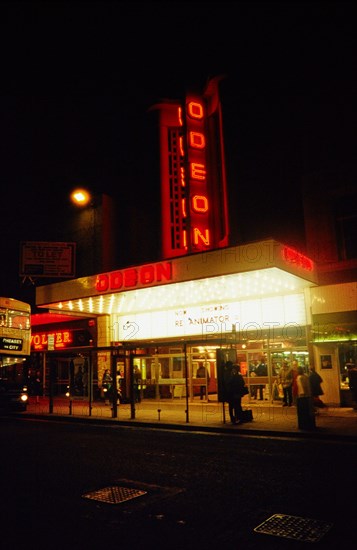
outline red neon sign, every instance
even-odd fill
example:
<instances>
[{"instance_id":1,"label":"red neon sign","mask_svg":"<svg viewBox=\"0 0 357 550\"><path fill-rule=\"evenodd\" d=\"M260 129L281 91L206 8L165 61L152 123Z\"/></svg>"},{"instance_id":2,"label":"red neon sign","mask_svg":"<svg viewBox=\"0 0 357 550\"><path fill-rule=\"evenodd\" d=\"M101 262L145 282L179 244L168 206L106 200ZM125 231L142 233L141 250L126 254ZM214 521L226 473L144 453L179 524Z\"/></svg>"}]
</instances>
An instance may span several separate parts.
<instances>
[{"instance_id":1,"label":"red neon sign","mask_svg":"<svg viewBox=\"0 0 357 550\"><path fill-rule=\"evenodd\" d=\"M119 271L98 275L95 287L96 291L101 293L106 291L119 290L125 288L131 288L141 286L147 286L167 280L167 281L172 280L172 265L170 261L165 263L154 264L138 267L140 268L131 268Z\"/></svg>"},{"instance_id":2,"label":"red neon sign","mask_svg":"<svg viewBox=\"0 0 357 550\"><path fill-rule=\"evenodd\" d=\"M187 155L189 170L189 203L190 207L189 212L191 231L191 244L194 251L209 249L211 245L210 232L210 207L209 194L207 182L207 170L205 126L206 122L204 104L200 101L189 99L187 103L186 110L187 144Z\"/></svg>"},{"instance_id":3,"label":"red neon sign","mask_svg":"<svg viewBox=\"0 0 357 550\"><path fill-rule=\"evenodd\" d=\"M80 329L69 329L65 330L54 330L46 332L32 332L31 339L31 350L35 351L57 350L69 348L73 348L86 346L90 346L93 341L91 334L88 330Z\"/></svg>"},{"instance_id":4,"label":"red neon sign","mask_svg":"<svg viewBox=\"0 0 357 550\"><path fill-rule=\"evenodd\" d=\"M282 254L285 261L289 262L309 271L313 270L313 261L296 250L290 247L284 246Z\"/></svg>"},{"instance_id":5,"label":"red neon sign","mask_svg":"<svg viewBox=\"0 0 357 550\"><path fill-rule=\"evenodd\" d=\"M203 196L196 195L192 197L192 209L196 212L200 212L204 213L208 211L208 201L207 197Z\"/></svg>"},{"instance_id":6,"label":"red neon sign","mask_svg":"<svg viewBox=\"0 0 357 550\"><path fill-rule=\"evenodd\" d=\"M202 120L204 116L204 110L202 104L197 102L191 101L188 104L187 108L187 112L188 116L194 119L198 119Z\"/></svg>"},{"instance_id":7,"label":"red neon sign","mask_svg":"<svg viewBox=\"0 0 357 550\"><path fill-rule=\"evenodd\" d=\"M72 332L68 330L66 331L60 331L37 333L33 333L31 336L31 349L39 351L40 350L48 350L48 345L49 337L53 339L53 344L55 349L60 349L70 347L73 341Z\"/></svg>"},{"instance_id":8,"label":"red neon sign","mask_svg":"<svg viewBox=\"0 0 357 550\"><path fill-rule=\"evenodd\" d=\"M198 132L194 132L192 131L190 132L189 133L189 145L192 147L200 149L204 149L206 145L206 142L204 134Z\"/></svg>"},{"instance_id":9,"label":"red neon sign","mask_svg":"<svg viewBox=\"0 0 357 550\"><path fill-rule=\"evenodd\" d=\"M161 158L160 166L162 211L162 249L164 259L189 253L204 251L228 245L228 207L221 110L218 87L221 76L210 80L203 94L189 93L184 104L166 101L155 106L159 111L160 146Z\"/></svg>"}]
</instances>

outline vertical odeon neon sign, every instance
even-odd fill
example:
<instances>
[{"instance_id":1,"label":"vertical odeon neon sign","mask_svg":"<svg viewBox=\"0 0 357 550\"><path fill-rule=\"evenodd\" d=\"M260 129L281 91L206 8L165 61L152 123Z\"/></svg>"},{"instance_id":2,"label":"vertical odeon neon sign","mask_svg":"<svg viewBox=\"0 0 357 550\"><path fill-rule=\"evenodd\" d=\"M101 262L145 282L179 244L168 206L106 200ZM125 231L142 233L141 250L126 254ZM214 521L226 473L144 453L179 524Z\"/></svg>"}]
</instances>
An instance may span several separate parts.
<instances>
[{"instance_id":1,"label":"vertical odeon neon sign","mask_svg":"<svg viewBox=\"0 0 357 550\"><path fill-rule=\"evenodd\" d=\"M228 213L221 113L218 91L218 79L212 79L202 95L188 94L184 105L173 102L164 102L153 107L159 111L161 187L162 203L162 237L163 259L196 252L207 251L228 245Z\"/></svg>"},{"instance_id":2,"label":"vertical odeon neon sign","mask_svg":"<svg viewBox=\"0 0 357 550\"><path fill-rule=\"evenodd\" d=\"M207 182L208 175L207 172L205 122L205 112L203 104L197 100L189 99L186 105L186 129L187 151L188 174L189 188L189 205L190 229L191 233L190 238L193 251L211 249L210 222L209 218L210 208L209 192Z\"/></svg>"}]
</instances>

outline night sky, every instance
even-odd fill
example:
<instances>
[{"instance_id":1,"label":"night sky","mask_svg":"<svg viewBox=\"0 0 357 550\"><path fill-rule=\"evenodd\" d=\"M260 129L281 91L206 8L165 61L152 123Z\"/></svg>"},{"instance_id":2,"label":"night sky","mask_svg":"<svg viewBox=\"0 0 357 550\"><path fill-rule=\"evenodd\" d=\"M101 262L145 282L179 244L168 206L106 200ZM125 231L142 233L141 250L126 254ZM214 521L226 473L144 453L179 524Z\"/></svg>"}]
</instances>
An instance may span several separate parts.
<instances>
[{"instance_id":1,"label":"night sky","mask_svg":"<svg viewBox=\"0 0 357 550\"><path fill-rule=\"evenodd\" d=\"M316 170L335 169L355 161L357 147L356 70L356 3L334 2L144 2L124 2L40 3L2 2L0 6L1 81L0 95L1 255L0 294L23 299L28 292L18 275L20 241L61 240L61 226L67 213L69 190L81 184L98 193L109 193L118 202L119 267L160 260L160 183L155 169L160 155L156 145L156 133L148 108L163 98L182 101L187 91L193 89L203 90L210 77L225 74L221 88L232 245L272 236L298 246L304 239L301 198L301 177Z\"/></svg>"}]
</instances>

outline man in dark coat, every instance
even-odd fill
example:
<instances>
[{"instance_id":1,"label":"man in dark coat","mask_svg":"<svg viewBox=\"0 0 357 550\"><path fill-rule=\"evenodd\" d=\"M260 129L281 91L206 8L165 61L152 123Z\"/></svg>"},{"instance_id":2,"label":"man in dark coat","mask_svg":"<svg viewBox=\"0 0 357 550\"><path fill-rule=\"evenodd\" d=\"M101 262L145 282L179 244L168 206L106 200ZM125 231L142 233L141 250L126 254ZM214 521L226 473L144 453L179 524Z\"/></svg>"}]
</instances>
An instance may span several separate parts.
<instances>
[{"instance_id":1,"label":"man in dark coat","mask_svg":"<svg viewBox=\"0 0 357 550\"><path fill-rule=\"evenodd\" d=\"M323 381L322 377L318 374L313 366L310 367L309 379L310 383L311 393L313 400L314 406L322 408L326 406L324 402L319 397L324 394L321 385Z\"/></svg>"},{"instance_id":2,"label":"man in dark coat","mask_svg":"<svg viewBox=\"0 0 357 550\"><path fill-rule=\"evenodd\" d=\"M256 367L255 372L256 376L261 377L267 376L268 372L267 369L267 365L263 356L258 366ZM264 399L263 394L263 390L265 386L266 385L258 385L256 387L259 393L259 397L258 400L262 400Z\"/></svg>"},{"instance_id":3,"label":"man in dark coat","mask_svg":"<svg viewBox=\"0 0 357 550\"><path fill-rule=\"evenodd\" d=\"M240 368L238 364L233 364L227 361L225 377L225 393L228 404L229 413L232 424L240 424L242 421L242 408L241 401L243 394L243 389L245 385L244 379L240 373Z\"/></svg>"}]
</instances>

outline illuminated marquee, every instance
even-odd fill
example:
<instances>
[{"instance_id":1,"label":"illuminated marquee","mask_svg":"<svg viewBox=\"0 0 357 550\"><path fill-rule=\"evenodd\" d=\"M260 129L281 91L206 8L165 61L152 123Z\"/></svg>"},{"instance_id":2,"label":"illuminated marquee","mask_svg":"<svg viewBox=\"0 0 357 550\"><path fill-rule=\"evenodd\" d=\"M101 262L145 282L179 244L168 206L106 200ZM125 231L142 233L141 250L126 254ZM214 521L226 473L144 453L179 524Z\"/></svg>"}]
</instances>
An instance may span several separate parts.
<instances>
[{"instance_id":1,"label":"illuminated marquee","mask_svg":"<svg viewBox=\"0 0 357 550\"><path fill-rule=\"evenodd\" d=\"M162 237L163 257L167 258L224 247L228 245L228 212L221 112L218 90L218 83L220 78L210 80L202 95L188 93L184 105L166 102L154 107L159 110L161 185L162 209Z\"/></svg>"}]
</instances>

